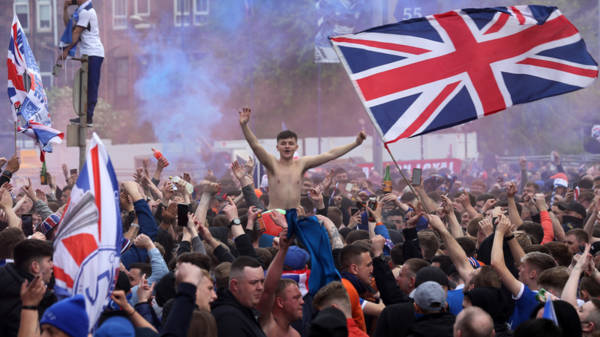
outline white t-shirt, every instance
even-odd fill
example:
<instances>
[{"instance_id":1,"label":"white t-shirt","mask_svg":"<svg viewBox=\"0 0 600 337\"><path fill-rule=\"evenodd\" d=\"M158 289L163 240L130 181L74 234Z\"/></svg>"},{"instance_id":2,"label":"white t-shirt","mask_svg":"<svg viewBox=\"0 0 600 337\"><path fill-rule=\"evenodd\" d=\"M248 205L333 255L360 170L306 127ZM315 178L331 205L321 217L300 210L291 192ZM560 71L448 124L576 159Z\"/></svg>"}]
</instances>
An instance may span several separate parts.
<instances>
[{"instance_id":1,"label":"white t-shirt","mask_svg":"<svg viewBox=\"0 0 600 337\"><path fill-rule=\"evenodd\" d=\"M80 36L80 40L78 44L81 55L95 56L104 57L104 49L100 39L99 33L98 20L95 10L92 8L88 10L84 9L88 5L88 1L78 8L79 12L80 10L77 25L83 27L84 29Z\"/></svg>"}]
</instances>

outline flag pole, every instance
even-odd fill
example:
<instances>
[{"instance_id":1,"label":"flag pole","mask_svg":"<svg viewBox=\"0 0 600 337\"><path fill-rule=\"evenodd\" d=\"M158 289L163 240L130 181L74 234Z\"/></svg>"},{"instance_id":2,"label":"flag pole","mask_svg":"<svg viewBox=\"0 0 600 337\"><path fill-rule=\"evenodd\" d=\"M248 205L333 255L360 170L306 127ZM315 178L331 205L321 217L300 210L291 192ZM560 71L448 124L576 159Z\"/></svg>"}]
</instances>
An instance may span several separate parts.
<instances>
[{"instance_id":1,"label":"flag pole","mask_svg":"<svg viewBox=\"0 0 600 337\"><path fill-rule=\"evenodd\" d=\"M420 195L414 188L402 170L399 166L396 160L388 146L388 144L382 139L384 146L391 158L394 164L401 176L403 180L418 199L421 203L422 206L426 213L430 213L431 212L426 205Z\"/></svg>"},{"instance_id":2,"label":"flag pole","mask_svg":"<svg viewBox=\"0 0 600 337\"><path fill-rule=\"evenodd\" d=\"M14 125L14 131L13 129L14 135L14 150L15 150L14 154L16 157L17 153L17 123L15 120Z\"/></svg>"}]
</instances>

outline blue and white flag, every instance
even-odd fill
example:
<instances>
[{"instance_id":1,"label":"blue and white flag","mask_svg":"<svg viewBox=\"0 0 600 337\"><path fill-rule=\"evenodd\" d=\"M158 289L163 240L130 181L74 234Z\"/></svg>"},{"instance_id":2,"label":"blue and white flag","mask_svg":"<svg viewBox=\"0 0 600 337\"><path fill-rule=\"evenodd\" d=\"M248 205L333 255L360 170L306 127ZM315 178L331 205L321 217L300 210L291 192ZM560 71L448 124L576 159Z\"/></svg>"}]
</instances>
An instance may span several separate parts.
<instances>
[{"instance_id":1,"label":"blue and white flag","mask_svg":"<svg viewBox=\"0 0 600 337\"><path fill-rule=\"evenodd\" d=\"M8 93L14 120L17 124L17 131L33 138L40 146L42 159L44 152L52 152L52 143L60 144L64 136L62 132L53 129L49 112L47 97L43 85L40 70L28 42L25 34L16 15L15 14L11 27L10 42L8 50L7 66L8 70Z\"/></svg>"},{"instance_id":2,"label":"blue and white flag","mask_svg":"<svg viewBox=\"0 0 600 337\"><path fill-rule=\"evenodd\" d=\"M54 242L54 273L56 281L55 292L60 298L81 294L85 297L87 313L90 319L90 329L94 326L101 313L109 301L117 279L120 262L122 239L122 226L120 217L118 184L112 164L103 144L94 132L86 157L86 161L72 190L69 202L59 226Z\"/></svg>"},{"instance_id":3,"label":"blue and white flag","mask_svg":"<svg viewBox=\"0 0 600 337\"><path fill-rule=\"evenodd\" d=\"M550 320L558 327L559 326L553 303L551 299L547 297L547 299L544 306L543 314L542 318Z\"/></svg>"}]
</instances>

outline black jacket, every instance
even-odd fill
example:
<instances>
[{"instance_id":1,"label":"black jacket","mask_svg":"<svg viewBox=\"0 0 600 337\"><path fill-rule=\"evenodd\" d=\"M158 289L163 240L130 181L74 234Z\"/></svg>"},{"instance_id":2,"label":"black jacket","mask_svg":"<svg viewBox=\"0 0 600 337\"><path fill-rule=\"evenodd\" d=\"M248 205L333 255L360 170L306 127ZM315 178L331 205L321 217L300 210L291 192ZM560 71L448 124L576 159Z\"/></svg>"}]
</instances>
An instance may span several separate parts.
<instances>
[{"instance_id":1,"label":"black jacket","mask_svg":"<svg viewBox=\"0 0 600 337\"><path fill-rule=\"evenodd\" d=\"M407 303L400 303L387 306L380 315L377 322L377 326L374 337L418 337L436 337L453 336L453 326L455 319L454 315L447 312L425 315L419 318L415 316L414 304L411 302Z\"/></svg>"},{"instance_id":2,"label":"black jacket","mask_svg":"<svg viewBox=\"0 0 600 337\"><path fill-rule=\"evenodd\" d=\"M219 298L212 304L212 313L217 323L218 337L228 337L232 336L241 337L266 337L257 319L256 313L253 309L242 306L235 298L229 290L225 290L219 294Z\"/></svg>"},{"instance_id":3,"label":"black jacket","mask_svg":"<svg viewBox=\"0 0 600 337\"><path fill-rule=\"evenodd\" d=\"M29 273L18 270L12 262L0 268L0 336L7 337L17 336L20 322L21 303L20 294L21 285L25 279L31 281L35 277ZM56 302L56 297L52 291L48 290L41 302L39 306L39 317L41 317L46 308Z\"/></svg>"},{"instance_id":4,"label":"black jacket","mask_svg":"<svg viewBox=\"0 0 600 337\"><path fill-rule=\"evenodd\" d=\"M377 288L385 305L389 305L398 303L409 302L411 301L409 297L401 291L397 284L393 274L388 264L381 257L373 258L373 271L372 273L376 282Z\"/></svg>"},{"instance_id":5,"label":"black jacket","mask_svg":"<svg viewBox=\"0 0 600 337\"><path fill-rule=\"evenodd\" d=\"M441 312L443 313L428 314L415 320L414 324L410 328L407 336L414 337L453 337L453 327L455 320L455 316L447 312Z\"/></svg>"}]
</instances>

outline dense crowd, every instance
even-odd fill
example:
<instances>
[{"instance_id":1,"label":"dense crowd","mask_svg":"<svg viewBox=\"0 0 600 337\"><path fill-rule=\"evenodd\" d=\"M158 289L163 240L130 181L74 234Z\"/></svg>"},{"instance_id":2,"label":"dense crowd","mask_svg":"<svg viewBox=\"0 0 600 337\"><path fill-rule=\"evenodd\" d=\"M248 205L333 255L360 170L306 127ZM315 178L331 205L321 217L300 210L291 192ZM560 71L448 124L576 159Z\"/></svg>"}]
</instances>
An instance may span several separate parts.
<instances>
[{"instance_id":1,"label":"dense crowd","mask_svg":"<svg viewBox=\"0 0 600 337\"><path fill-rule=\"evenodd\" d=\"M153 172L146 161L130 181L120 181L120 207L124 237L120 270L110 302L94 328L93 336L494 336L600 336L600 236L600 165L591 163L563 167L556 153L549 162L529 163L526 159L485 169L471 164L455 175L446 169L424 170L422 182L409 183L393 174L392 192L382 190L382 175L334 162L301 173L299 205L293 209L268 211L268 205L278 204L269 189L275 182L254 186L255 161L233 162L226 176L193 177L183 171L180 180L162 175L167 163L162 157ZM89 323L82 295L57 301L53 288L52 241L78 172L64 168L64 180L47 174L48 186L36 188L29 183L18 189L11 185L12 176L18 175L19 158L0 161L4 168L0 177L0 256L4 264L0 269L0 336L87 336ZM284 133L278 142L296 138L294 134ZM295 181L278 181L279 188Z\"/></svg>"}]
</instances>

